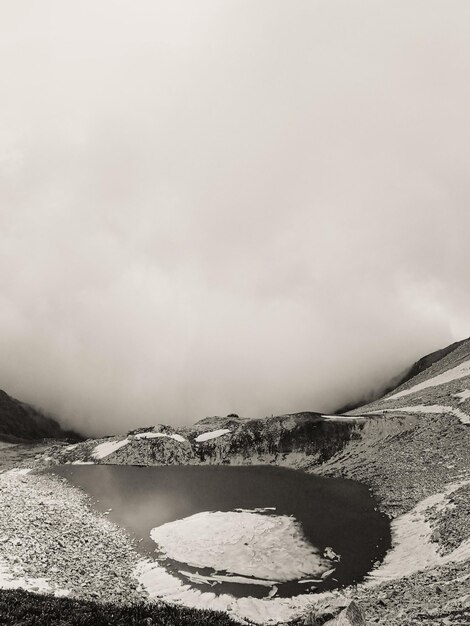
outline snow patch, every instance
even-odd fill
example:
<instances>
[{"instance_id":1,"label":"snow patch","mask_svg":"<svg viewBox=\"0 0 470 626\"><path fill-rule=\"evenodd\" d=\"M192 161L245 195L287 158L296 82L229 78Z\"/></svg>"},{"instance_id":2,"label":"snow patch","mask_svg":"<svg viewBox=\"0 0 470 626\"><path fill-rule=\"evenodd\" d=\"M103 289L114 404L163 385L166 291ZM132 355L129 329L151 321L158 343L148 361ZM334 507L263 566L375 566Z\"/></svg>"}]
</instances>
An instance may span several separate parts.
<instances>
[{"instance_id":1,"label":"snow patch","mask_svg":"<svg viewBox=\"0 0 470 626\"><path fill-rule=\"evenodd\" d=\"M32 468L13 468L4 472L5 477L6 476L24 475L29 474L32 470Z\"/></svg>"},{"instance_id":2,"label":"snow patch","mask_svg":"<svg viewBox=\"0 0 470 626\"><path fill-rule=\"evenodd\" d=\"M129 443L129 439L125 439L120 441L112 441L103 443L96 446L92 452L92 456L96 459L100 460L111 454Z\"/></svg>"},{"instance_id":3,"label":"snow patch","mask_svg":"<svg viewBox=\"0 0 470 626\"><path fill-rule=\"evenodd\" d=\"M48 581L44 578L37 578L15 577L8 569L6 565L0 560L0 589L22 589L28 591L34 591L40 593L50 593L52 590Z\"/></svg>"},{"instance_id":4,"label":"snow patch","mask_svg":"<svg viewBox=\"0 0 470 626\"><path fill-rule=\"evenodd\" d=\"M181 443L187 440L179 434L169 434L157 432L145 432L143 433L139 433L135 435L135 439L142 439L165 438L169 438Z\"/></svg>"},{"instance_id":5,"label":"snow patch","mask_svg":"<svg viewBox=\"0 0 470 626\"><path fill-rule=\"evenodd\" d=\"M470 359L461 363L455 367L448 370L421 383L417 384L410 388L399 392L385 398L386 401L403 397L425 389L448 383L465 377L470 376Z\"/></svg>"},{"instance_id":6,"label":"snow patch","mask_svg":"<svg viewBox=\"0 0 470 626\"><path fill-rule=\"evenodd\" d=\"M460 398L458 403L462 403L467 400L470 399L470 390L468 389L467 389L455 394L454 393L453 397Z\"/></svg>"},{"instance_id":7,"label":"snow patch","mask_svg":"<svg viewBox=\"0 0 470 626\"><path fill-rule=\"evenodd\" d=\"M465 413L460 409L448 406L440 405L415 405L411 406L402 407L391 409L380 409L380 410L364 412L364 415L369 414L394 413L398 412L413 413L438 414L451 414L458 418L463 424L470 424L470 416Z\"/></svg>"},{"instance_id":8,"label":"snow patch","mask_svg":"<svg viewBox=\"0 0 470 626\"><path fill-rule=\"evenodd\" d=\"M217 430L211 431L198 435L195 439L196 442L202 442L216 438L229 433L232 432L228 429L221 429Z\"/></svg>"},{"instance_id":9,"label":"snow patch","mask_svg":"<svg viewBox=\"0 0 470 626\"><path fill-rule=\"evenodd\" d=\"M441 566L449 563L467 560L470 556L470 538L450 553L441 557L437 549L437 544L431 542L432 529L426 518L426 512L435 505L438 511L446 508L446 496L463 486L470 484L469 480L460 482L449 485L445 491L431 496L419 502L417 506L409 512L395 519L391 524L393 546L380 566L369 574L367 585L374 585L387 581L402 578L431 567Z\"/></svg>"},{"instance_id":10,"label":"snow patch","mask_svg":"<svg viewBox=\"0 0 470 626\"><path fill-rule=\"evenodd\" d=\"M327 415L323 414L320 416L326 419L334 421L352 420L356 420L365 419L360 415Z\"/></svg>"},{"instance_id":11,"label":"snow patch","mask_svg":"<svg viewBox=\"0 0 470 626\"><path fill-rule=\"evenodd\" d=\"M237 511L224 512L216 511L199 513L152 529L151 536L164 556L194 567L207 568L236 575L274 581L288 581L295 580L308 576L320 576L331 567L332 562L321 555L318 550L305 539L299 523L293 517Z\"/></svg>"}]
</instances>

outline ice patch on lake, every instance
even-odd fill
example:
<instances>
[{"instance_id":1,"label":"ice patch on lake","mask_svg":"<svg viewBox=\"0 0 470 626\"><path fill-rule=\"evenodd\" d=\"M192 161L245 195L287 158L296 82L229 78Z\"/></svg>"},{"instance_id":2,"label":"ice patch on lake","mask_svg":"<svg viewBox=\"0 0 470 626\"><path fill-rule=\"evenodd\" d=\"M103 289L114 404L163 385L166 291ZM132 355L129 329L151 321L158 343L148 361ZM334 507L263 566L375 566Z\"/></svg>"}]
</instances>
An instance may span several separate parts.
<instances>
[{"instance_id":1,"label":"ice patch on lake","mask_svg":"<svg viewBox=\"0 0 470 626\"><path fill-rule=\"evenodd\" d=\"M187 579L196 584L208 584L213 586L219 583L233 583L254 585L258 585L268 587L272 587L276 582L280 583L280 581L265 580L249 577L231 575L233 576L215 574L211 575L205 575L181 570L178 572L187 578Z\"/></svg>"},{"instance_id":2,"label":"ice patch on lake","mask_svg":"<svg viewBox=\"0 0 470 626\"><path fill-rule=\"evenodd\" d=\"M92 452L92 456L96 459L100 460L111 454L129 443L129 439L125 439L120 441L115 441L105 442L96 446Z\"/></svg>"},{"instance_id":3,"label":"ice patch on lake","mask_svg":"<svg viewBox=\"0 0 470 626\"><path fill-rule=\"evenodd\" d=\"M241 508L236 508L235 511L238 512L259 513L265 513L273 511L277 510L276 509L276 507L259 507L251 509Z\"/></svg>"},{"instance_id":4,"label":"ice patch on lake","mask_svg":"<svg viewBox=\"0 0 470 626\"><path fill-rule=\"evenodd\" d=\"M216 438L229 433L232 432L228 429L218 429L220 430L216 430L203 433L197 436L195 439L196 442L202 442Z\"/></svg>"},{"instance_id":5,"label":"ice patch on lake","mask_svg":"<svg viewBox=\"0 0 470 626\"><path fill-rule=\"evenodd\" d=\"M208 609L227 612L230 616L240 621L258 624L276 624L302 617L308 609L322 602L329 601L333 603L342 601L337 594L330 592L315 594L302 594L289 598L277 597L255 598L250 596L237 598L229 594L217 594L212 591L201 591L192 587L166 571L162 565L157 562L146 559L142 559L136 568L135 573L136 578L148 594L150 600L160 600L172 604L184 605L189 608Z\"/></svg>"},{"instance_id":6,"label":"ice patch on lake","mask_svg":"<svg viewBox=\"0 0 470 626\"><path fill-rule=\"evenodd\" d=\"M332 562L321 555L319 551L307 541L298 522L293 517L237 511L225 512L216 511L199 513L152 529L151 536L164 556L188 565L201 568L211 568L216 571L266 580L286 582L310 576L318 577L331 568Z\"/></svg>"},{"instance_id":7,"label":"ice patch on lake","mask_svg":"<svg viewBox=\"0 0 470 626\"><path fill-rule=\"evenodd\" d=\"M443 373L417 384L410 388L396 393L384 399L386 401L403 397L425 389L445 384L465 377L470 376L470 360L467 360L452 368Z\"/></svg>"},{"instance_id":8,"label":"ice patch on lake","mask_svg":"<svg viewBox=\"0 0 470 626\"><path fill-rule=\"evenodd\" d=\"M145 432L143 433L139 433L135 435L135 439L142 439L165 438L169 438L181 443L187 440L179 434L169 434L157 432Z\"/></svg>"}]
</instances>

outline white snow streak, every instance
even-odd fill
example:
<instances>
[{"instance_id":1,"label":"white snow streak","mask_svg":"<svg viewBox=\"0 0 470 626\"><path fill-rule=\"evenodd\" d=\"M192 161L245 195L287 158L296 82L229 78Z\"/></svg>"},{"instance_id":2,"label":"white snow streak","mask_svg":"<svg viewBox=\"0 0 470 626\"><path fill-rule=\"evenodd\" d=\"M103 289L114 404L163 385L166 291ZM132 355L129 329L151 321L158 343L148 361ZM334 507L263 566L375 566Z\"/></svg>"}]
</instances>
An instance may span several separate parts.
<instances>
[{"instance_id":1,"label":"white snow streak","mask_svg":"<svg viewBox=\"0 0 470 626\"><path fill-rule=\"evenodd\" d=\"M358 420L365 419L360 415L328 415L322 414L321 417L333 421L354 420Z\"/></svg>"},{"instance_id":2,"label":"white snow streak","mask_svg":"<svg viewBox=\"0 0 470 626\"><path fill-rule=\"evenodd\" d=\"M448 406L440 405L416 405L414 406L408 406L391 409L380 409L380 410L364 412L364 415L369 414L396 413L400 412L409 413L440 414L451 414L458 418L463 424L470 424L470 416L465 413L460 409Z\"/></svg>"},{"instance_id":3,"label":"white snow streak","mask_svg":"<svg viewBox=\"0 0 470 626\"><path fill-rule=\"evenodd\" d=\"M386 401L403 397L425 389L448 383L465 377L470 376L470 360L467 360L452 368L440 374L415 385L409 389L404 390L383 399Z\"/></svg>"},{"instance_id":4,"label":"white snow streak","mask_svg":"<svg viewBox=\"0 0 470 626\"><path fill-rule=\"evenodd\" d=\"M125 439L120 441L112 441L103 443L96 446L93 451L92 456L97 459L102 459L114 452L123 447L129 443L129 439Z\"/></svg>"},{"instance_id":5,"label":"white snow streak","mask_svg":"<svg viewBox=\"0 0 470 626\"><path fill-rule=\"evenodd\" d=\"M169 434L158 432L145 432L143 433L139 433L135 435L135 439L142 439L165 438L169 438L181 443L187 440L179 434Z\"/></svg>"},{"instance_id":6,"label":"white snow streak","mask_svg":"<svg viewBox=\"0 0 470 626\"><path fill-rule=\"evenodd\" d=\"M229 433L232 432L228 429L218 429L220 430L211 431L198 435L195 439L196 442L202 442L216 438Z\"/></svg>"},{"instance_id":7,"label":"white snow streak","mask_svg":"<svg viewBox=\"0 0 470 626\"><path fill-rule=\"evenodd\" d=\"M467 389L453 395L453 397L455 397L460 398L459 403L462 403L467 400L470 399L470 389Z\"/></svg>"}]
</instances>

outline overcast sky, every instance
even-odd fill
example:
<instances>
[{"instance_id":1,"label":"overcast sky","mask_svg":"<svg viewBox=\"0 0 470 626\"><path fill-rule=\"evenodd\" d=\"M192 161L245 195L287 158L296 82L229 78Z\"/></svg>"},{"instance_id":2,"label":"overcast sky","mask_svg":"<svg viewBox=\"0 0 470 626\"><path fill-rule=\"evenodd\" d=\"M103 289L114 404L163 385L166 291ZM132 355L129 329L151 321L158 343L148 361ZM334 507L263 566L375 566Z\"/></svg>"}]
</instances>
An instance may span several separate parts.
<instances>
[{"instance_id":1,"label":"overcast sky","mask_svg":"<svg viewBox=\"0 0 470 626\"><path fill-rule=\"evenodd\" d=\"M329 410L374 388L422 355L470 333L470 2L450 0L323 0L187 0L3 0L0 13L0 389L59 415L68 424L87 433L114 432L152 423L188 424L209 414L259 416L304 410Z\"/></svg>"}]
</instances>

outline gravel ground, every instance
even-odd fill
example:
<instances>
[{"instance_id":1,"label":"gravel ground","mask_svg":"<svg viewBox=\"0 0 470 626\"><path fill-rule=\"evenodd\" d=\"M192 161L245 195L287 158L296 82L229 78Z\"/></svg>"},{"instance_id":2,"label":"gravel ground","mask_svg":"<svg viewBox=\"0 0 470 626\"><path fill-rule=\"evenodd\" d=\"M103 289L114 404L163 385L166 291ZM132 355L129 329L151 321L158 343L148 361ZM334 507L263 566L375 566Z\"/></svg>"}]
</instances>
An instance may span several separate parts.
<instances>
[{"instance_id":1,"label":"gravel ground","mask_svg":"<svg viewBox=\"0 0 470 626\"><path fill-rule=\"evenodd\" d=\"M86 496L76 489L69 487L58 477L19 473L13 470L0 474L0 526L3 566L16 577L47 578L53 591L70 591L70 597L79 597L85 599L102 599L119 604L142 600L146 594L137 590L138 584L132 573L139 557L132 547L128 536L104 517L93 513L87 506Z\"/></svg>"},{"instance_id":2,"label":"gravel ground","mask_svg":"<svg viewBox=\"0 0 470 626\"><path fill-rule=\"evenodd\" d=\"M411 416L406 418L390 414L370 421L365 427L364 437L350 441L340 453L313 471L328 475L350 478L368 485L379 500L381 509L392 518L409 510L421 500L444 489L446 485L470 476L470 427L462 424L452 416L430 415ZM461 529L461 537L469 536L466 527Z\"/></svg>"},{"instance_id":3,"label":"gravel ground","mask_svg":"<svg viewBox=\"0 0 470 626\"><path fill-rule=\"evenodd\" d=\"M428 520L434 529L433 539L438 545L439 552L444 555L449 553L460 545L463 537L470 537L470 485L466 485L446 496L446 509L440 512L437 506L429 512Z\"/></svg>"}]
</instances>

